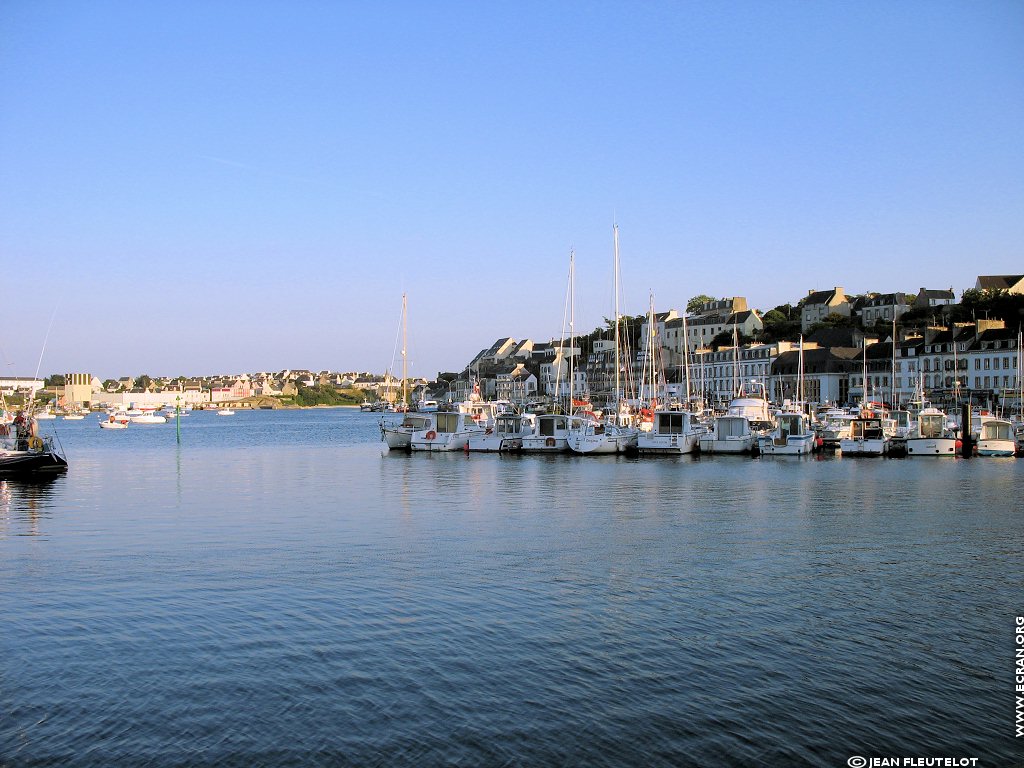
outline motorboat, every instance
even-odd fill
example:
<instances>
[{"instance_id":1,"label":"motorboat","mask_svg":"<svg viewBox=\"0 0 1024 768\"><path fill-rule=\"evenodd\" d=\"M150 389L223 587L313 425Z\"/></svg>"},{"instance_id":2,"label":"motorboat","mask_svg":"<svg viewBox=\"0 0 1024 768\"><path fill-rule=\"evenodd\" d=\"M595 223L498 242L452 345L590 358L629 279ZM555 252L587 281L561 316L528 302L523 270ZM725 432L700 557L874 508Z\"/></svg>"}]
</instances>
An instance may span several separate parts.
<instances>
[{"instance_id":1,"label":"motorboat","mask_svg":"<svg viewBox=\"0 0 1024 768\"><path fill-rule=\"evenodd\" d=\"M700 435L699 442L700 452L710 454L747 454L752 452L757 443L758 435L752 431L750 421L744 416L726 414L715 418L710 431Z\"/></svg>"},{"instance_id":2,"label":"motorboat","mask_svg":"<svg viewBox=\"0 0 1024 768\"><path fill-rule=\"evenodd\" d=\"M533 414L519 414L507 412L498 415L493 426L486 427L484 433L471 435L467 445L468 451L491 452L521 451L523 444L523 438L533 434L535 417Z\"/></svg>"},{"instance_id":3,"label":"motorboat","mask_svg":"<svg viewBox=\"0 0 1024 768\"><path fill-rule=\"evenodd\" d=\"M436 427L434 414L406 413L400 423L387 423L382 419L380 426L383 440L391 450L410 450L412 435L417 432L424 432Z\"/></svg>"},{"instance_id":4,"label":"motorboat","mask_svg":"<svg viewBox=\"0 0 1024 768\"><path fill-rule=\"evenodd\" d=\"M485 428L481 426L473 419L471 414L459 412L440 412L435 415L436 420L434 425L425 430L414 432L410 440L410 450L415 451L426 451L433 452L462 450L466 448L470 437L484 433Z\"/></svg>"},{"instance_id":5,"label":"motorboat","mask_svg":"<svg viewBox=\"0 0 1024 768\"><path fill-rule=\"evenodd\" d=\"M812 454L817 446L817 437L811 428L807 415L801 412L791 411L784 411L776 415L776 425L774 429L758 438L758 449L761 454L770 455L795 455L800 456Z\"/></svg>"},{"instance_id":6,"label":"motorboat","mask_svg":"<svg viewBox=\"0 0 1024 768\"><path fill-rule=\"evenodd\" d=\"M428 413L437 412L439 408L438 401L429 399L420 399L416 405L416 410L421 413Z\"/></svg>"},{"instance_id":7,"label":"motorboat","mask_svg":"<svg viewBox=\"0 0 1024 768\"><path fill-rule=\"evenodd\" d=\"M99 427L106 429L127 429L130 419L126 412L122 411L117 411L108 414L106 418L99 419Z\"/></svg>"},{"instance_id":8,"label":"motorboat","mask_svg":"<svg viewBox=\"0 0 1024 768\"><path fill-rule=\"evenodd\" d=\"M527 452L540 452L555 453L568 451L567 437L572 426L585 417L579 416L572 416L565 414L541 414L536 416L532 433L522 437L522 451ZM594 418L590 416L585 418Z\"/></svg>"},{"instance_id":9,"label":"motorboat","mask_svg":"<svg viewBox=\"0 0 1024 768\"><path fill-rule=\"evenodd\" d=\"M822 423L816 432L822 441L822 447L828 449L838 449L841 440L849 438L852 421L857 418L855 414L840 410L830 410L821 415Z\"/></svg>"},{"instance_id":10,"label":"motorboat","mask_svg":"<svg viewBox=\"0 0 1024 768\"><path fill-rule=\"evenodd\" d=\"M869 457L885 455L888 451L890 439L885 433L882 417L877 416L861 416L851 421L849 437L840 440L840 450L844 456L862 456Z\"/></svg>"},{"instance_id":11,"label":"motorboat","mask_svg":"<svg viewBox=\"0 0 1024 768\"><path fill-rule=\"evenodd\" d=\"M949 427L946 414L936 408L930 407L924 407L918 412L916 421L913 428L905 440L907 456L939 456L956 457L960 445L960 441L957 436L956 430Z\"/></svg>"},{"instance_id":12,"label":"motorboat","mask_svg":"<svg viewBox=\"0 0 1024 768\"><path fill-rule=\"evenodd\" d=\"M698 425L694 414L688 411L668 410L655 410L652 414L650 430L641 432L638 438L637 447L640 453L681 454L690 454L698 450L703 431Z\"/></svg>"},{"instance_id":13,"label":"motorboat","mask_svg":"<svg viewBox=\"0 0 1024 768\"><path fill-rule=\"evenodd\" d=\"M145 412L138 415L129 417L132 424L137 424L150 425L167 423L167 420L165 416L152 412Z\"/></svg>"},{"instance_id":14,"label":"motorboat","mask_svg":"<svg viewBox=\"0 0 1024 768\"><path fill-rule=\"evenodd\" d=\"M613 421L601 421L586 419L579 422L568 431L566 442L571 452L589 455L624 453L638 448L639 431L633 427L618 424Z\"/></svg>"},{"instance_id":15,"label":"motorboat","mask_svg":"<svg viewBox=\"0 0 1024 768\"><path fill-rule=\"evenodd\" d=\"M220 409L216 413L220 416L226 416L235 415L235 411L229 408L225 407Z\"/></svg>"},{"instance_id":16,"label":"motorboat","mask_svg":"<svg viewBox=\"0 0 1024 768\"><path fill-rule=\"evenodd\" d=\"M1014 456L1016 451L1015 437L1010 420L1005 419L989 417L982 420L979 433L975 447L975 451L978 456L990 456L1001 457Z\"/></svg>"}]
</instances>

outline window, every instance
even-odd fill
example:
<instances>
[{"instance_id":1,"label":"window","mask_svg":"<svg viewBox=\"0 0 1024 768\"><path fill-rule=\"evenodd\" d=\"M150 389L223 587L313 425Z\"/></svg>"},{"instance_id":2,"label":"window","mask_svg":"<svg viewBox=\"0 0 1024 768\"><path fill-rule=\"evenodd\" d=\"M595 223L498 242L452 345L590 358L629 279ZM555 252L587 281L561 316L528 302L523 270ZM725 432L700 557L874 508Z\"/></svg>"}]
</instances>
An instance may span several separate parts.
<instances>
[{"instance_id":1,"label":"window","mask_svg":"<svg viewBox=\"0 0 1024 768\"><path fill-rule=\"evenodd\" d=\"M983 365L984 370L989 370L990 368L990 359L985 357ZM986 380L987 382L987 378L986 376Z\"/></svg>"},{"instance_id":2,"label":"window","mask_svg":"<svg viewBox=\"0 0 1024 768\"><path fill-rule=\"evenodd\" d=\"M975 370L980 370L981 368L981 359L980 357L976 357L974 363L975 361Z\"/></svg>"},{"instance_id":3,"label":"window","mask_svg":"<svg viewBox=\"0 0 1024 768\"><path fill-rule=\"evenodd\" d=\"M1003 357L1002 360L1002 368L1005 370L1009 369L1010 365L1010 358L1008 357Z\"/></svg>"},{"instance_id":4,"label":"window","mask_svg":"<svg viewBox=\"0 0 1024 768\"><path fill-rule=\"evenodd\" d=\"M990 384L990 377L985 375L984 380L984 388L988 389L991 385Z\"/></svg>"}]
</instances>

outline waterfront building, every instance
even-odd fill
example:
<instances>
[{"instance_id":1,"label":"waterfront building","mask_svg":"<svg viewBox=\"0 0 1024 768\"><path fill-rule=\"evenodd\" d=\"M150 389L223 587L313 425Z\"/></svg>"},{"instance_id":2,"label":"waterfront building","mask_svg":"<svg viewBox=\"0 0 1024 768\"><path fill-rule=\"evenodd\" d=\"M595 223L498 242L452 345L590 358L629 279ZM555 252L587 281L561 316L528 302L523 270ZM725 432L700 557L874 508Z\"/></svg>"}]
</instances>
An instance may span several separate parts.
<instances>
[{"instance_id":1,"label":"waterfront building","mask_svg":"<svg viewBox=\"0 0 1024 768\"><path fill-rule=\"evenodd\" d=\"M89 408L94 398L94 392L102 390L102 382L96 377L88 373L66 373L61 402L65 408L78 407Z\"/></svg>"}]
</instances>

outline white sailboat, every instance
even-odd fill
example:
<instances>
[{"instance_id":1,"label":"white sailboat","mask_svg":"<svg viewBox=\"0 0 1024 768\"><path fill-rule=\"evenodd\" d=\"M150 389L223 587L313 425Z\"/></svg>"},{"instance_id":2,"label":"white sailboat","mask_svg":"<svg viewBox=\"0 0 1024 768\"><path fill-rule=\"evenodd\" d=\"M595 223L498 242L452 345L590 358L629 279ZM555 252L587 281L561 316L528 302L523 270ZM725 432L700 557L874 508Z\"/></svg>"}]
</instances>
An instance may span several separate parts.
<instances>
[{"instance_id":1,"label":"white sailboat","mask_svg":"<svg viewBox=\"0 0 1024 768\"><path fill-rule=\"evenodd\" d=\"M803 340L801 335L800 339L798 373L798 408L790 404L776 416L776 425L771 431L758 437L758 449L760 453L768 455L810 455L816 448L818 439L811 427L809 418L803 410Z\"/></svg>"},{"instance_id":2,"label":"white sailboat","mask_svg":"<svg viewBox=\"0 0 1024 768\"><path fill-rule=\"evenodd\" d=\"M624 418L620 406L622 402L620 352L621 340L620 336L621 318L619 310L619 257L618 228L616 223L613 227L614 254L613 275L615 312L614 349L615 387L612 399L614 413L601 424L589 420L570 430L567 441L570 450L576 453L591 455L621 453L638 447L638 430Z\"/></svg>"}]
</instances>

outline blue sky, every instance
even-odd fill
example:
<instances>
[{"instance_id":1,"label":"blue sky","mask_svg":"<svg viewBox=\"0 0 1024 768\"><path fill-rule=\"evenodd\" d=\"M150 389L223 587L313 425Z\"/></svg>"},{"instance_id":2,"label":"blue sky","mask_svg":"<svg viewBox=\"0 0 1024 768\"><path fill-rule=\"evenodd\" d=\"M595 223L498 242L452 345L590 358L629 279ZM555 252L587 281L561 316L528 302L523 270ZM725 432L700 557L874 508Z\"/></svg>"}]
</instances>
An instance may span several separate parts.
<instances>
[{"instance_id":1,"label":"blue sky","mask_svg":"<svg viewBox=\"0 0 1024 768\"><path fill-rule=\"evenodd\" d=\"M740 295L762 310L836 284L851 292L973 287L976 275L1024 272L1024 4L1017 2L631 2L627 3L55 2L7 0L0 7L0 247L6 306L0 336L4 374L33 375L46 339L41 372L88 371L103 377L277 370L286 367L381 370L392 364L403 291L409 294L409 369L418 376L458 368L500 336L545 340L561 333L569 249L577 252L576 328L587 332L612 313L612 222L619 222L624 313L644 313L651 290L658 308L682 307L693 294Z\"/></svg>"}]
</instances>

